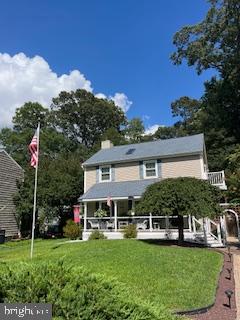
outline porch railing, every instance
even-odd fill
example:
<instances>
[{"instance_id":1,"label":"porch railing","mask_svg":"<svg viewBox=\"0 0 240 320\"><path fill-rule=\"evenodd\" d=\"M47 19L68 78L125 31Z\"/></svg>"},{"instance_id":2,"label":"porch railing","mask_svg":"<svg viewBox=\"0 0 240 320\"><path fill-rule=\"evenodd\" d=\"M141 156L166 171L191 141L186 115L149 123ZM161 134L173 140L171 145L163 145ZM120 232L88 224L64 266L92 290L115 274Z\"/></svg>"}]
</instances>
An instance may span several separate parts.
<instances>
[{"instance_id":1,"label":"porch railing","mask_svg":"<svg viewBox=\"0 0 240 320\"><path fill-rule=\"evenodd\" d=\"M218 172L209 172L207 173L209 182L213 185L216 186L220 187L221 189L225 190L227 189L225 181L225 176L224 171L220 171Z\"/></svg>"},{"instance_id":2,"label":"porch railing","mask_svg":"<svg viewBox=\"0 0 240 320\"><path fill-rule=\"evenodd\" d=\"M177 216L158 216L146 215L144 216L135 216L131 217L127 216L109 217L101 217L103 218L95 217L87 217L86 230L90 230L97 229L105 231L120 231L124 229L128 225L132 223L137 225L138 231L169 231L173 231L178 229L177 220ZM192 232L192 224L191 220L188 216L184 216L184 230ZM115 224L117 221L117 227Z\"/></svg>"}]
</instances>

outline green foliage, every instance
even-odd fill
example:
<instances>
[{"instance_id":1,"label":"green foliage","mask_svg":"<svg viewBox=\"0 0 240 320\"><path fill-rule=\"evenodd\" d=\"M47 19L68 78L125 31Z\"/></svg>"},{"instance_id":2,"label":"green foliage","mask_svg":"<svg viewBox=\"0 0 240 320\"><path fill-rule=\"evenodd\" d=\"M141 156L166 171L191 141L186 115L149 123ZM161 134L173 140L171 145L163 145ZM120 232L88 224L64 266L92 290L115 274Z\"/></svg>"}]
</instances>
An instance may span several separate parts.
<instances>
[{"instance_id":1,"label":"green foliage","mask_svg":"<svg viewBox=\"0 0 240 320\"><path fill-rule=\"evenodd\" d=\"M0 267L0 280L1 284L0 295L0 301L7 303L18 303L16 302L27 303L31 302L40 303L53 303L53 319L80 319L84 320L95 319L111 319L120 320L125 319L134 320L138 319L151 320L163 319L156 314L153 308L135 304L128 299L121 285L115 281L110 281L102 276L96 276L86 272L83 269L59 262L59 263L23 264L16 267L9 268L3 265ZM164 319L172 319L170 315Z\"/></svg>"},{"instance_id":2,"label":"green foliage","mask_svg":"<svg viewBox=\"0 0 240 320\"><path fill-rule=\"evenodd\" d=\"M128 122L126 130L126 136L132 144L133 143L141 142L142 137L145 131L144 125L142 120L139 118L134 118L129 121Z\"/></svg>"},{"instance_id":3,"label":"green foliage","mask_svg":"<svg viewBox=\"0 0 240 320\"><path fill-rule=\"evenodd\" d=\"M226 174L228 187L227 193L228 197L233 200L230 202L240 203L240 146L238 146L231 155L227 158L228 162Z\"/></svg>"},{"instance_id":4,"label":"green foliage","mask_svg":"<svg viewBox=\"0 0 240 320\"><path fill-rule=\"evenodd\" d=\"M98 240L107 239L107 237L103 234L104 233L98 230L93 230L95 231L92 231L89 237L89 240Z\"/></svg>"},{"instance_id":5,"label":"green foliage","mask_svg":"<svg viewBox=\"0 0 240 320\"><path fill-rule=\"evenodd\" d=\"M76 224L73 220L69 219L70 220L67 220L66 226L63 228L64 236L73 240L80 238L81 240L82 236L82 229L80 225Z\"/></svg>"},{"instance_id":6,"label":"green foliage","mask_svg":"<svg viewBox=\"0 0 240 320\"><path fill-rule=\"evenodd\" d=\"M112 282L109 278L113 277L123 284L125 293L128 292L129 300L141 305L144 303L148 304L159 310L162 320L168 319L168 312L166 312L166 308L170 310L184 310L193 309L208 305L214 302L217 283L222 265L222 255L214 251L205 249L195 250L185 247L180 248L156 245L158 241L151 243L132 239L128 240L112 240L88 241L77 243L64 243L60 244L58 240L36 240L34 246L34 262L40 264L46 260L53 263L61 259L69 266L70 263L77 267L82 267L92 273L97 273L106 277ZM1 253L1 261L5 261L11 268L15 263L17 267L24 261L29 263L29 251L30 245L29 241L22 241L18 242L8 242L0 247ZM13 286L13 279L11 283Z\"/></svg>"},{"instance_id":7,"label":"green foliage","mask_svg":"<svg viewBox=\"0 0 240 320\"><path fill-rule=\"evenodd\" d=\"M221 209L219 205L221 194L219 190L207 181L188 177L183 178L179 178L165 179L159 182L153 184L148 187L143 195L143 196L136 208L136 213L143 213L150 212L154 215L193 215L198 218L203 217L213 217L221 213Z\"/></svg>"},{"instance_id":8,"label":"green foliage","mask_svg":"<svg viewBox=\"0 0 240 320\"><path fill-rule=\"evenodd\" d=\"M186 115L185 111L189 111L189 101L195 101L184 96L186 104L180 97L176 106L174 101L172 107L173 115L177 115L181 117L178 128L185 131L185 135L202 132L205 132L206 145L209 157L209 168L214 171L226 168L227 158L240 140L240 84L239 80L240 68L239 64L240 50L240 34L239 30L240 12L240 5L239 0L209 0L210 8L204 20L197 24L192 26L185 26L180 31L175 34L173 41L176 47L176 51L172 56L173 63L179 66L185 59L189 66L195 66L198 74L208 69L215 70L216 76L212 77L209 81L205 82L205 90L204 94L199 101L197 108L190 108L194 112L190 116Z\"/></svg>"},{"instance_id":9,"label":"green foliage","mask_svg":"<svg viewBox=\"0 0 240 320\"><path fill-rule=\"evenodd\" d=\"M99 208L94 214L95 217L106 217L107 216L107 212L104 210Z\"/></svg>"},{"instance_id":10,"label":"green foliage","mask_svg":"<svg viewBox=\"0 0 240 320\"><path fill-rule=\"evenodd\" d=\"M109 101L106 99L98 99L91 93L84 90L80 89L73 92L61 92L58 97L53 99L53 103L51 107L51 121L56 128L60 128L65 135L77 143L82 143L84 146L91 147L97 142L99 142L99 138L110 128L114 128L120 131L120 126L125 124L126 119L122 110L113 103L113 101Z\"/></svg>"},{"instance_id":11,"label":"green foliage","mask_svg":"<svg viewBox=\"0 0 240 320\"><path fill-rule=\"evenodd\" d=\"M184 238L183 225L183 215L192 215L198 218L203 217L213 217L219 215L221 212L221 208L219 204L221 196L220 190L213 186L207 181L189 177L183 178L165 179L149 186L144 193L140 202L136 208L136 212L142 214L146 214L147 211L155 215L174 215L178 216L179 243L181 244Z\"/></svg>"},{"instance_id":12,"label":"green foliage","mask_svg":"<svg viewBox=\"0 0 240 320\"><path fill-rule=\"evenodd\" d=\"M137 231L136 224L130 224L124 228L123 233L125 239L136 238L137 236Z\"/></svg>"}]
</instances>

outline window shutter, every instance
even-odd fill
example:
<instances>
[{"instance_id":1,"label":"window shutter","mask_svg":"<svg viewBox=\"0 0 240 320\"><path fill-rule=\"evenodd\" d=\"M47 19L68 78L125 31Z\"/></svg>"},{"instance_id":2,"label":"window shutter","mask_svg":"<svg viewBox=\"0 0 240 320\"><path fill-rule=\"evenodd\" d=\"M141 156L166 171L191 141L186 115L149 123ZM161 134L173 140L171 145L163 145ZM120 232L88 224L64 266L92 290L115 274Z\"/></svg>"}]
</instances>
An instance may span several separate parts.
<instances>
[{"instance_id":1,"label":"window shutter","mask_svg":"<svg viewBox=\"0 0 240 320\"><path fill-rule=\"evenodd\" d=\"M111 171L111 181L115 181L115 165L112 165L110 169Z\"/></svg>"},{"instance_id":2,"label":"window shutter","mask_svg":"<svg viewBox=\"0 0 240 320\"><path fill-rule=\"evenodd\" d=\"M139 164L139 173L140 179L143 179L143 161L140 161Z\"/></svg>"},{"instance_id":3,"label":"window shutter","mask_svg":"<svg viewBox=\"0 0 240 320\"><path fill-rule=\"evenodd\" d=\"M96 168L96 182L98 183L100 180L99 175L99 170L100 172L99 167L98 165Z\"/></svg>"},{"instance_id":4,"label":"window shutter","mask_svg":"<svg viewBox=\"0 0 240 320\"><path fill-rule=\"evenodd\" d=\"M157 167L158 173L157 171L158 175L158 178L162 178L162 164L160 159L158 159L157 162Z\"/></svg>"}]
</instances>

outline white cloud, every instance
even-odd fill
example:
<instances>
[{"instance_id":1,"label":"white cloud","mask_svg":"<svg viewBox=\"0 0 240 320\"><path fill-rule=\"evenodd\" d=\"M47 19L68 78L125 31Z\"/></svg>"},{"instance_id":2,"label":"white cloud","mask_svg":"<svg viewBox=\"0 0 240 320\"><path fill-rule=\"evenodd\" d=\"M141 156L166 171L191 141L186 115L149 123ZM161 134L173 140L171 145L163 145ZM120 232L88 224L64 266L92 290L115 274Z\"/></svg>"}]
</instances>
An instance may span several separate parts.
<instances>
[{"instance_id":1,"label":"white cloud","mask_svg":"<svg viewBox=\"0 0 240 320\"><path fill-rule=\"evenodd\" d=\"M83 74L78 70L74 70L67 74L58 75L52 71L46 60L39 56L31 58L22 53L11 56L8 54L0 54L0 128L4 126L10 126L12 117L14 115L16 108L29 101L38 102L45 106L49 106L53 97L56 97L62 90L69 91L79 89L84 89L91 92L93 91L91 81L87 80ZM132 103L123 93L116 93L112 98L116 104L123 108L124 112L128 110ZM107 97L101 93L101 98L105 98Z\"/></svg>"},{"instance_id":2,"label":"white cloud","mask_svg":"<svg viewBox=\"0 0 240 320\"><path fill-rule=\"evenodd\" d=\"M145 135L147 135L154 134L158 129L161 125L157 124L150 126L145 130Z\"/></svg>"},{"instance_id":3,"label":"white cloud","mask_svg":"<svg viewBox=\"0 0 240 320\"><path fill-rule=\"evenodd\" d=\"M108 96L108 98L105 94L101 93L99 93L95 95L95 96L100 99L105 99L112 100L115 104L116 105L121 108L124 112L127 112L131 106L133 102L129 100L127 96L123 93L115 93L115 95L113 96Z\"/></svg>"},{"instance_id":4,"label":"white cloud","mask_svg":"<svg viewBox=\"0 0 240 320\"><path fill-rule=\"evenodd\" d=\"M107 96L106 95L102 93L97 93L99 94L95 94L95 98L96 97L100 99L107 99Z\"/></svg>"},{"instance_id":5,"label":"white cloud","mask_svg":"<svg viewBox=\"0 0 240 320\"><path fill-rule=\"evenodd\" d=\"M118 106L123 109L124 112L127 112L132 104L132 101L129 100L127 96L123 93L117 93L113 96L108 97L115 102L114 103Z\"/></svg>"}]
</instances>

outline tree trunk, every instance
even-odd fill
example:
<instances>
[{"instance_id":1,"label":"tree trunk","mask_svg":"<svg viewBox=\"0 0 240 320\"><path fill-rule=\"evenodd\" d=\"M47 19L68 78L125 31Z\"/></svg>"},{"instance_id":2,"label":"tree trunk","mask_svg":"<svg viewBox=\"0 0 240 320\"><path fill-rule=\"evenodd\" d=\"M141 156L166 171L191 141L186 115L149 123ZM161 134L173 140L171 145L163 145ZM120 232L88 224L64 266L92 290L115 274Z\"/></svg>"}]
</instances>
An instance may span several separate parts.
<instances>
[{"instance_id":1,"label":"tree trunk","mask_svg":"<svg viewBox=\"0 0 240 320\"><path fill-rule=\"evenodd\" d=\"M178 215L178 245L182 245L184 241L184 220L182 215Z\"/></svg>"}]
</instances>

